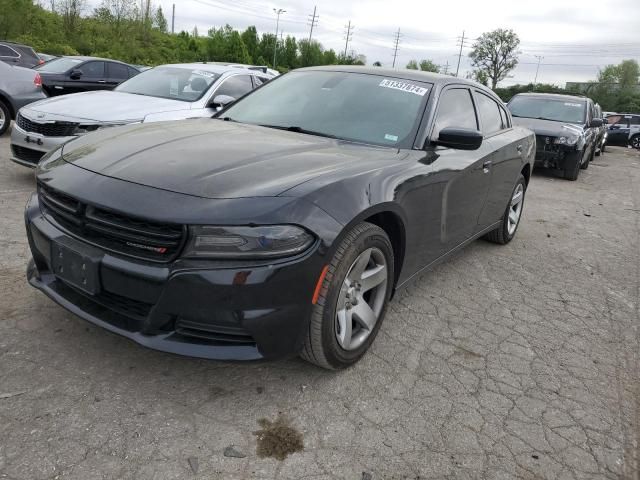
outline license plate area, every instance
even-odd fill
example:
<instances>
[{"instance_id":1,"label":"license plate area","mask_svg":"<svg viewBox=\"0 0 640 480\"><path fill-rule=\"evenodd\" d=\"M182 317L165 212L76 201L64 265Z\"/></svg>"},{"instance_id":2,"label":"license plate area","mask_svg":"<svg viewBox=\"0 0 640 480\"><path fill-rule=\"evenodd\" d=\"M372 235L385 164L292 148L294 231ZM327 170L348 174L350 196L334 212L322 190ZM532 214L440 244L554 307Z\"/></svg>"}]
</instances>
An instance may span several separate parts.
<instances>
[{"instance_id":1,"label":"license plate area","mask_svg":"<svg viewBox=\"0 0 640 480\"><path fill-rule=\"evenodd\" d=\"M56 242L51 242L51 256L53 273L57 278L86 293L92 295L98 294L100 290L99 271L100 258L81 251L75 248L60 244Z\"/></svg>"}]
</instances>

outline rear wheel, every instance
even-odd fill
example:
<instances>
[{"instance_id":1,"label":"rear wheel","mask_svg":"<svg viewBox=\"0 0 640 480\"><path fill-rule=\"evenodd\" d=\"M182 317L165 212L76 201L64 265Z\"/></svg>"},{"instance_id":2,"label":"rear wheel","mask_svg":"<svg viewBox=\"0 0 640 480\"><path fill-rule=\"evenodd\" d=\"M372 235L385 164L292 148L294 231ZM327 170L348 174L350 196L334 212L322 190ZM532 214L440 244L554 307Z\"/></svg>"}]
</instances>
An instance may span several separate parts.
<instances>
[{"instance_id":1,"label":"rear wheel","mask_svg":"<svg viewBox=\"0 0 640 480\"><path fill-rule=\"evenodd\" d=\"M524 176L520 175L513 192L500 226L486 235L485 239L491 242L501 244L507 244L514 238L520 221L524 204L526 189L526 181Z\"/></svg>"},{"instance_id":2,"label":"rear wheel","mask_svg":"<svg viewBox=\"0 0 640 480\"><path fill-rule=\"evenodd\" d=\"M370 223L361 223L353 228L344 238L330 262L327 273L323 281L318 300L314 306L308 332L301 355L306 360L323 368L334 370L345 368L357 362L365 353L375 338L385 315L393 285L394 273L393 250L389 239L384 230Z\"/></svg>"},{"instance_id":3,"label":"rear wheel","mask_svg":"<svg viewBox=\"0 0 640 480\"><path fill-rule=\"evenodd\" d=\"M0 99L0 135L3 135L8 129L11 122L11 113L7 105Z\"/></svg>"},{"instance_id":4,"label":"rear wheel","mask_svg":"<svg viewBox=\"0 0 640 480\"><path fill-rule=\"evenodd\" d=\"M593 161L595 154L595 146L594 149L590 155L588 156L586 161L584 161L580 167L580 168L584 170L588 169L590 162Z\"/></svg>"},{"instance_id":5,"label":"rear wheel","mask_svg":"<svg viewBox=\"0 0 640 480\"><path fill-rule=\"evenodd\" d=\"M640 134L636 134L631 138L630 143L631 146L636 149L640 149Z\"/></svg>"}]
</instances>

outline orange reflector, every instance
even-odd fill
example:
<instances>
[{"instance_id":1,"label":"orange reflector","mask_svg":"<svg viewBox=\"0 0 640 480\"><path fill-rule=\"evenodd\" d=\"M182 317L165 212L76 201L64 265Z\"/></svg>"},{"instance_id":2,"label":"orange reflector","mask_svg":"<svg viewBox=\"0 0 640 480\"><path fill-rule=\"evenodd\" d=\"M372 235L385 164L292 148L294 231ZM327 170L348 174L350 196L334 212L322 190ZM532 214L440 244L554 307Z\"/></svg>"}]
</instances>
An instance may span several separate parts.
<instances>
[{"instance_id":1,"label":"orange reflector","mask_svg":"<svg viewBox=\"0 0 640 480\"><path fill-rule=\"evenodd\" d=\"M329 265L326 265L323 269L318 279L312 300L312 304L316 305L322 286L323 282L328 271Z\"/></svg>"}]
</instances>

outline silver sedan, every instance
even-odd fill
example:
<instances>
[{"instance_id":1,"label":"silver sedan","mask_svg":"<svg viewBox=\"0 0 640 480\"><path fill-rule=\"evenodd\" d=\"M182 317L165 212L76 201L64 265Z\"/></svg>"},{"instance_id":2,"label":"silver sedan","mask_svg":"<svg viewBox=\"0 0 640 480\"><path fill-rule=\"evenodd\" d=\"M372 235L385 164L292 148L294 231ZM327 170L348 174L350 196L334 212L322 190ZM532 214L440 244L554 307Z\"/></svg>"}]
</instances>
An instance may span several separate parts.
<instances>
[{"instance_id":1,"label":"silver sedan","mask_svg":"<svg viewBox=\"0 0 640 480\"><path fill-rule=\"evenodd\" d=\"M145 71L125 82L112 91L94 91L56 97L37 102L21 109L16 119L11 138L11 161L34 168L47 152L73 138L101 128L137 123L194 118L211 116L220 108L237 99L273 78L271 73L258 69L202 63L166 65Z\"/></svg>"}]
</instances>

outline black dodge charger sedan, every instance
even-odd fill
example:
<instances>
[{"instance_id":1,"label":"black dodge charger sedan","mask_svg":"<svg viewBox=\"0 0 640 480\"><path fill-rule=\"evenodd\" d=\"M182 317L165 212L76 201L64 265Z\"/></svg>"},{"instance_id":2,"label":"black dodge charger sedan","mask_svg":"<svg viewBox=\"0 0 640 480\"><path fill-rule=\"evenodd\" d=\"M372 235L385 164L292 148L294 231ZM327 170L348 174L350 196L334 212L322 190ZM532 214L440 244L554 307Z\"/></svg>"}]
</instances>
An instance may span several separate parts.
<instances>
[{"instance_id":1,"label":"black dodge charger sedan","mask_svg":"<svg viewBox=\"0 0 640 480\"><path fill-rule=\"evenodd\" d=\"M232 360L271 359L298 353L314 364L333 370L354 364L371 345L381 325L392 293L413 277L480 236L504 245L512 240L518 228L535 153L535 136L528 130L513 126L511 116L497 96L481 85L453 77L425 73L354 67L317 67L289 72L228 106L214 118L110 128L77 138L47 155L37 168L37 191L26 205L26 226L33 258L28 268L28 281L68 310L93 323L157 350L206 358Z\"/></svg>"}]
</instances>

